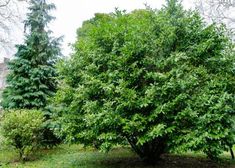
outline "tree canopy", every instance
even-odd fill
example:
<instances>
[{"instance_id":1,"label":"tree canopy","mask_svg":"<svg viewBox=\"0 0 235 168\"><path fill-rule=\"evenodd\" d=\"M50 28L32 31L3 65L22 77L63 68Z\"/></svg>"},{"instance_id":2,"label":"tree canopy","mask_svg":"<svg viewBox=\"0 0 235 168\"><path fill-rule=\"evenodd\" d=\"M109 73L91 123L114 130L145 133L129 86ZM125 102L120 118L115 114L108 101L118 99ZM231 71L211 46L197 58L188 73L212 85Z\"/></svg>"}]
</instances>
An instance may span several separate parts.
<instances>
[{"instance_id":1,"label":"tree canopy","mask_svg":"<svg viewBox=\"0 0 235 168\"><path fill-rule=\"evenodd\" d=\"M128 13L117 10L113 13L107 14L96 14L94 18L85 22L77 32L77 41L74 45L75 51L72 58L61 64L60 71L62 78L59 89L54 100L54 104L57 108L57 118L62 127L57 133L69 141L83 143L87 145L94 144L102 150L108 150L115 145L128 142L136 153L146 161L153 162L165 152L178 150L183 151L191 150L196 151L203 151L209 158L216 158L224 150L228 150L234 143L233 117L234 113L235 69L234 65L235 61L234 46L226 35L226 28L215 24L207 26L197 12L184 10L178 1L169 0L166 6L159 10L148 9L135 11Z\"/></svg>"}]
</instances>

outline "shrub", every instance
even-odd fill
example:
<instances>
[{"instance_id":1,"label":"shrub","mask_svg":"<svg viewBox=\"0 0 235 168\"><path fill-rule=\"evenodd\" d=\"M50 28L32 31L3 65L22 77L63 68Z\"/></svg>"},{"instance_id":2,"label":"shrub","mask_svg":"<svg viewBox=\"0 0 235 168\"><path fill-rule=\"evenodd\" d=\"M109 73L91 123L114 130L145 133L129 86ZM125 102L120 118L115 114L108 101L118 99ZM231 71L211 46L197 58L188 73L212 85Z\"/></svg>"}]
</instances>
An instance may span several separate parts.
<instances>
[{"instance_id":1,"label":"shrub","mask_svg":"<svg viewBox=\"0 0 235 168\"><path fill-rule=\"evenodd\" d=\"M2 124L1 124L3 136L5 137L9 144L16 148L16 149L19 153L20 159L25 161L31 152L39 148L42 136L42 132L43 124L44 120L43 113L37 110L11 110L13 111L9 111L5 112L2 120Z\"/></svg>"},{"instance_id":2,"label":"shrub","mask_svg":"<svg viewBox=\"0 0 235 168\"><path fill-rule=\"evenodd\" d=\"M54 101L57 107L63 107L63 111L58 111L57 115L61 122L61 136L65 135L68 140L80 142L91 145L95 142L103 150L108 150L113 146L127 140L135 152L144 160L148 162L153 162L159 158L162 153L174 150L184 151L189 150L206 152L207 156L213 159L217 158L224 150L228 150L234 142L234 130L232 129L235 104L234 100L235 90L234 65L235 59L233 45L226 35L226 28L214 24L206 26L197 12L183 10L181 5L174 0L168 0L168 5L160 10L137 10L130 13L124 13L120 11L110 14L96 14L95 18L85 22L78 32L78 39L74 46L75 52L71 59L65 62L60 68L63 80Z\"/></svg>"}]
</instances>

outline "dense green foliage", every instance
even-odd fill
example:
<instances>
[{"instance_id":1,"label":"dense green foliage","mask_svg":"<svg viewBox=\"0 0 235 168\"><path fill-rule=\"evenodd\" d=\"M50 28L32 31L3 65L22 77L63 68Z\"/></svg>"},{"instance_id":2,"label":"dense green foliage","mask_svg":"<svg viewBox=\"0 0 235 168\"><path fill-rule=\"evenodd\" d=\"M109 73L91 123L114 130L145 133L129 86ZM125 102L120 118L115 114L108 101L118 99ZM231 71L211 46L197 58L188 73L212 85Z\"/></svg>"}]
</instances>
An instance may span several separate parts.
<instances>
[{"instance_id":1,"label":"dense green foliage","mask_svg":"<svg viewBox=\"0 0 235 168\"><path fill-rule=\"evenodd\" d=\"M16 148L19 153L21 159L23 160L27 159L28 155L30 154L40 146L42 139L42 133L44 120L43 113L39 111L33 110L16 110L12 111L9 111L5 113L1 122L1 131L3 135L6 139L9 144Z\"/></svg>"},{"instance_id":2,"label":"dense green foliage","mask_svg":"<svg viewBox=\"0 0 235 168\"><path fill-rule=\"evenodd\" d=\"M4 109L43 109L43 111L48 111L44 108L48 103L48 99L53 96L56 90L57 86L56 78L57 76L55 65L58 60L60 52L59 43L61 38L55 38L51 37L51 33L47 26L50 21L54 18L50 15L50 11L55 8L54 4L47 4L45 0L30 0L29 3L29 12L25 21L25 40L23 44L17 46L17 52L15 55L14 59L10 61L8 67L10 72L7 78L7 86L3 93L3 100L1 103ZM52 132L50 121L50 116L45 113L44 115L47 120L43 130L43 142L45 146L52 146L58 144L60 141Z\"/></svg>"},{"instance_id":3,"label":"dense green foliage","mask_svg":"<svg viewBox=\"0 0 235 168\"><path fill-rule=\"evenodd\" d=\"M145 160L152 162L164 152L175 150L186 151L186 150L203 151L209 158L217 158L222 151L227 150L234 144L234 133L233 126L235 82L234 74L235 70L234 64L235 62L234 47L225 34L226 30L223 26L212 25L206 26L197 12L183 10L181 5L172 0L160 10L138 10L128 13L119 11L109 14L97 14L93 19L86 21L78 31L78 41L74 44L75 52L71 59L63 63L60 68L63 79L59 90L55 98L55 106L57 106L57 117L61 124L60 135L66 137L68 141L75 141L87 144L95 144L103 150L108 150L113 146L127 141L138 155Z\"/></svg>"},{"instance_id":4,"label":"dense green foliage","mask_svg":"<svg viewBox=\"0 0 235 168\"><path fill-rule=\"evenodd\" d=\"M29 12L27 15L27 19L25 22L25 40L23 44L17 46L17 52L14 59L10 61L8 67L10 71L7 80L8 85L4 91L3 95L3 99L2 106L5 108L25 108L29 109L34 108L41 108L46 106L48 98L53 95L56 90L56 79L55 81L56 74L54 66L60 52L59 47L59 39L50 37L51 31L47 30L47 24L54 18L49 15L49 11L56 7L52 4L48 4L43 0L31 0L30 3Z\"/></svg>"}]
</instances>

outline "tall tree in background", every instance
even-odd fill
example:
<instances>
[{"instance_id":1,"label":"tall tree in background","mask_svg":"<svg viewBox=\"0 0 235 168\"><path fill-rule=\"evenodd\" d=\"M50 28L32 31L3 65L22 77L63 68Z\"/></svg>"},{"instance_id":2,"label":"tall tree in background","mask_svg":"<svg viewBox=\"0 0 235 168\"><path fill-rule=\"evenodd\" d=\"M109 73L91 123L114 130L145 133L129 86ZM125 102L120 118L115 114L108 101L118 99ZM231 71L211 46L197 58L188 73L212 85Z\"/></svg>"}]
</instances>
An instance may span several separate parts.
<instances>
[{"instance_id":1,"label":"tall tree in background","mask_svg":"<svg viewBox=\"0 0 235 168\"><path fill-rule=\"evenodd\" d=\"M19 26L22 20L22 16L21 11L23 5L24 8L25 3L22 3L22 1L26 2L26 0L2 0L0 2L0 54L6 54L11 51L14 46L12 38L12 31L17 28L15 27L21 27Z\"/></svg>"},{"instance_id":2,"label":"tall tree in background","mask_svg":"<svg viewBox=\"0 0 235 168\"><path fill-rule=\"evenodd\" d=\"M196 0L196 6L201 14L209 21L217 22L226 24L234 33L235 29L235 0Z\"/></svg>"},{"instance_id":3,"label":"tall tree in background","mask_svg":"<svg viewBox=\"0 0 235 168\"><path fill-rule=\"evenodd\" d=\"M56 76L55 67L55 63L60 53L59 44L60 39L56 38L52 38L50 35L51 31L47 30L47 25L53 18L49 13L49 11L55 8L54 4L47 4L45 0L31 0L30 3L29 12L27 15L27 19L25 22L25 40L23 44L17 46L17 52L15 55L15 59L9 62L9 66L10 73L7 79L8 85L4 91L3 96L3 100L2 104L4 108L42 108L46 106L48 98L53 95L56 89L56 82L55 78Z\"/></svg>"}]
</instances>

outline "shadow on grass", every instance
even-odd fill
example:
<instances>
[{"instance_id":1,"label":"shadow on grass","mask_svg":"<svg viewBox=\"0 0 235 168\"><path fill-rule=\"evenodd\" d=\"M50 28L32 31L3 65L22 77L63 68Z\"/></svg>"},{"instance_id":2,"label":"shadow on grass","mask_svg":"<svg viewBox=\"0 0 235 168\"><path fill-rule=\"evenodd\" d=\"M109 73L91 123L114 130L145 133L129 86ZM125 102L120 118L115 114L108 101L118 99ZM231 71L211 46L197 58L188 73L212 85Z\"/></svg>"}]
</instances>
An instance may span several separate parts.
<instances>
[{"instance_id":1,"label":"shadow on grass","mask_svg":"<svg viewBox=\"0 0 235 168\"><path fill-rule=\"evenodd\" d=\"M227 158L223 158L220 162L214 162L202 156L190 154L190 155L184 154L186 155L180 155L166 154L161 157L161 160L158 161L156 165L153 166L147 165L137 156L128 148L119 148L107 153L109 154L100 153L97 151L93 151L81 153L72 159L68 167L89 168L228 168L235 167L235 165L232 161Z\"/></svg>"},{"instance_id":2,"label":"shadow on grass","mask_svg":"<svg viewBox=\"0 0 235 168\"><path fill-rule=\"evenodd\" d=\"M100 161L96 168L221 168L232 167L231 162L227 161L221 161L217 163L212 161L205 158L199 158L186 156L170 155L166 154L164 155L163 155L160 161L158 161L156 165L147 165L141 161L142 160L137 157L115 158Z\"/></svg>"},{"instance_id":3,"label":"shadow on grass","mask_svg":"<svg viewBox=\"0 0 235 168\"><path fill-rule=\"evenodd\" d=\"M6 163L8 168L33 168L31 167L38 168L73 168L224 168L228 167L230 168L235 167L235 162L232 162L227 156L223 157L223 161L219 163L213 162L207 159L203 156L194 154L176 155L172 155L167 154L163 155L161 160L154 166L149 166L143 163L140 158L136 155L128 148L118 148L113 150L108 153L101 153L96 150L92 149L84 148L80 145L71 145L73 146L66 145L62 145L50 150L41 150L31 158L32 160L27 162L23 164L19 162L12 162L13 157L6 159L0 158L0 163ZM12 152L8 153L5 150L4 156L11 156Z\"/></svg>"}]
</instances>

